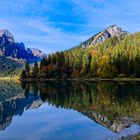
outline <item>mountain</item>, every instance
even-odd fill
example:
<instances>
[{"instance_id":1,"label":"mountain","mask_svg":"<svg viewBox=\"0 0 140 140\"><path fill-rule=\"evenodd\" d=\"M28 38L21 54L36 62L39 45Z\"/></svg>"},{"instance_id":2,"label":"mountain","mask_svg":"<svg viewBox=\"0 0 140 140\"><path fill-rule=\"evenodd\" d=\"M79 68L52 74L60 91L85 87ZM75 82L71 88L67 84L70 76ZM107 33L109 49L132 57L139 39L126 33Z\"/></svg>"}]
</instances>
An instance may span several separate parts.
<instances>
[{"instance_id":1,"label":"mountain","mask_svg":"<svg viewBox=\"0 0 140 140\"><path fill-rule=\"evenodd\" d=\"M124 31L119 27L115 25L109 27L103 31L95 35L86 41L75 47L71 49L65 51L54 53L56 54L48 55L45 60L44 58L41 62L40 69L40 78L45 79L54 78L63 79L84 78L82 79L91 78L113 78L117 77L121 78L128 77L134 77L139 78L140 76L140 45L139 47L140 41L140 33L130 34L125 31Z\"/></svg>"},{"instance_id":2,"label":"mountain","mask_svg":"<svg viewBox=\"0 0 140 140\"><path fill-rule=\"evenodd\" d=\"M0 31L0 56L9 57L15 58L18 59L23 59L30 62L33 62L37 60L41 60L44 56L45 58L45 54L41 51L37 49L35 49L25 48L25 46L23 42L19 43L15 42L14 37L9 31L4 29Z\"/></svg>"},{"instance_id":3,"label":"mountain","mask_svg":"<svg viewBox=\"0 0 140 140\"><path fill-rule=\"evenodd\" d=\"M19 43L15 42L14 37L9 31L4 29L5 30L0 30L0 77L10 77L15 78L20 76L22 67L23 67L26 61L31 62L39 61L44 57L46 56L43 52L37 49L35 49L25 48L25 46L23 42Z\"/></svg>"},{"instance_id":4,"label":"mountain","mask_svg":"<svg viewBox=\"0 0 140 140\"><path fill-rule=\"evenodd\" d=\"M111 25L113 26L110 26L103 31L100 32L95 35L94 35L90 38L79 45L75 47L81 47L86 48L91 46L92 45L96 45L100 44L107 39L115 36L122 38L126 36L127 34L128 36L128 32L127 31L123 31L122 28L116 25Z\"/></svg>"}]
</instances>

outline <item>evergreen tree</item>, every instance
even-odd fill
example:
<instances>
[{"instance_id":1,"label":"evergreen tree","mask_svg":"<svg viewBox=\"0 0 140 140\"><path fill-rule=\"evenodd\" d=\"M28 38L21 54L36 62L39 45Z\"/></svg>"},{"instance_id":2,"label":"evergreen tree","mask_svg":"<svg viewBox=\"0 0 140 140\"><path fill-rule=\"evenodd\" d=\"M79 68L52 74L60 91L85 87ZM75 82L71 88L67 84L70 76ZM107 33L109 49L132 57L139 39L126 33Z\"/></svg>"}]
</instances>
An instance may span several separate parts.
<instances>
[{"instance_id":1,"label":"evergreen tree","mask_svg":"<svg viewBox=\"0 0 140 140\"><path fill-rule=\"evenodd\" d=\"M29 62L26 62L25 67L26 77L29 78L30 74L30 69Z\"/></svg>"},{"instance_id":2,"label":"evergreen tree","mask_svg":"<svg viewBox=\"0 0 140 140\"><path fill-rule=\"evenodd\" d=\"M26 73L26 72L27 71L23 70L20 77L22 79L26 79L27 78Z\"/></svg>"},{"instance_id":3,"label":"evergreen tree","mask_svg":"<svg viewBox=\"0 0 140 140\"><path fill-rule=\"evenodd\" d=\"M32 73L32 77L34 78L38 78L39 76L39 71L38 64L39 63L35 62Z\"/></svg>"},{"instance_id":4,"label":"evergreen tree","mask_svg":"<svg viewBox=\"0 0 140 140\"><path fill-rule=\"evenodd\" d=\"M47 66L48 64L46 58L45 57L41 60L40 67L40 77L42 78L46 78L47 70Z\"/></svg>"},{"instance_id":5,"label":"evergreen tree","mask_svg":"<svg viewBox=\"0 0 140 140\"><path fill-rule=\"evenodd\" d=\"M134 65L135 69L135 73L136 77L140 77L140 56L137 56L135 59L135 64Z\"/></svg>"},{"instance_id":6,"label":"evergreen tree","mask_svg":"<svg viewBox=\"0 0 140 140\"><path fill-rule=\"evenodd\" d=\"M97 66L96 65L95 58L93 57L91 58L90 67L90 72L91 76L96 76L96 72Z\"/></svg>"}]
</instances>

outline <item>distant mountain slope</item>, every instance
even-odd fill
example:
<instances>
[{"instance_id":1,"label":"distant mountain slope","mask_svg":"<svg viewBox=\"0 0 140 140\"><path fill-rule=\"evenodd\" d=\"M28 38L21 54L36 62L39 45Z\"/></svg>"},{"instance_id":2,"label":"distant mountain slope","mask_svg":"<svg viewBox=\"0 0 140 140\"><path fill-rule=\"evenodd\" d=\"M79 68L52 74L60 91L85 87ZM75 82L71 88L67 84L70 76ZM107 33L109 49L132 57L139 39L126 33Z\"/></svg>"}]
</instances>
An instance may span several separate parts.
<instances>
[{"instance_id":1,"label":"distant mountain slope","mask_svg":"<svg viewBox=\"0 0 140 140\"><path fill-rule=\"evenodd\" d=\"M19 70L23 67L23 63L22 60L18 60L11 58L0 56L0 77L17 77L21 74L20 73L21 70Z\"/></svg>"},{"instance_id":2,"label":"distant mountain slope","mask_svg":"<svg viewBox=\"0 0 140 140\"><path fill-rule=\"evenodd\" d=\"M2 56L0 56L0 70L11 70L19 68L23 66L23 65L15 60L13 60L10 58L6 58Z\"/></svg>"},{"instance_id":3,"label":"distant mountain slope","mask_svg":"<svg viewBox=\"0 0 140 140\"><path fill-rule=\"evenodd\" d=\"M33 62L37 60L41 60L44 56L45 58L45 54L41 51L37 49L31 49L27 48L26 50L24 43L16 43L14 39L14 36L7 30L1 30L0 33L0 56L9 57L20 59L23 59L29 61L29 62Z\"/></svg>"},{"instance_id":4,"label":"distant mountain slope","mask_svg":"<svg viewBox=\"0 0 140 140\"><path fill-rule=\"evenodd\" d=\"M116 36L121 38L125 37L128 33L127 32L122 30L122 28L117 26L118 25L114 25L110 26L103 31L100 32L94 35L90 38L79 45L75 47L81 47L86 48L91 46L92 45L96 45L100 44L108 38L110 38Z\"/></svg>"},{"instance_id":5,"label":"distant mountain slope","mask_svg":"<svg viewBox=\"0 0 140 140\"><path fill-rule=\"evenodd\" d=\"M16 43L14 39L14 36L7 30L0 30L0 77L19 77L20 73L21 73L21 69L25 63L26 61L31 62L39 61L44 57L46 56L43 52L37 49L33 49L27 48L26 49L24 43Z\"/></svg>"}]
</instances>

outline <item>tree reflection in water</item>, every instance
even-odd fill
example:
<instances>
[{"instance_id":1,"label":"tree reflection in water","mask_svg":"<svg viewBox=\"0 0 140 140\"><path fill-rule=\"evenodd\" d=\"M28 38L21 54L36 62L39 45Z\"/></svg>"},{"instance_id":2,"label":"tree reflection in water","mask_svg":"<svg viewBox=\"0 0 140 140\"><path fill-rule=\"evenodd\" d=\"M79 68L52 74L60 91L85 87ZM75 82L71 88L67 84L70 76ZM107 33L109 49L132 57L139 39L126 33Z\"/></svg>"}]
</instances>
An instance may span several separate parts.
<instances>
[{"instance_id":1,"label":"tree reflection in water","mask_svg":"<svg viewBox=\"0 0 140 140\"><path fill-rule=\"evenodd\" d=\"M0 126L1 130L5 129L11 122L13 115L22 115L25 109L33 108L38 107L44 102L48 103L58 108L73 109L87 116L91 119L117 132L117 127L112 127L114 123L118 124L122 118L129 118L133 119L124 125L130 126L132 122L140 122L140 83L138 82L101 82L97 83L93 82L67 81L49 81L47 82L39 82L41 83L33 82L24 82L20 83L10 82L1 82L0 87L0 93L1 91L0 100ZM36 106L35 104L36 101Z\"/></svg>"}]
</instances>

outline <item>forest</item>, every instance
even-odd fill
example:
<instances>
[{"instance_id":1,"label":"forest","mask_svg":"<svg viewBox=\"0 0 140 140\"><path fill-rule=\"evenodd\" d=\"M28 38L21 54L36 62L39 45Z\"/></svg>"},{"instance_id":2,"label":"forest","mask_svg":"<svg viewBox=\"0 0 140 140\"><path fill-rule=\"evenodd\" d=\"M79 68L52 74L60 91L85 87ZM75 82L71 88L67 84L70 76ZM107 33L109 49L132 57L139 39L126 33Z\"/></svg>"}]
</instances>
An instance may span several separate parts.
<instances>
[{"instance_id":1,"label":"forest","mask_svg":"<svg viewBox=\"0 0 140 140\"><path fill-rule=\"evenodd\" d=\"M39 66L37 62L36 62L31 70L28 62L25 67L21 75L22 79L26 78L53 79L64 79L85 78L93 78L97 77L101 78L130 77L134 78L135 77L139 78L140 76L140 33L134 33L136 34L131 35L133 34L128 35L124 38L122 38L115 36L105 40L104 42L95 46L91 45L89 47L85 48L81 46L76 47L69 50L58 52L51 54L50 54L45 58L43 58Z\"/></svg>"}]
</instances>

